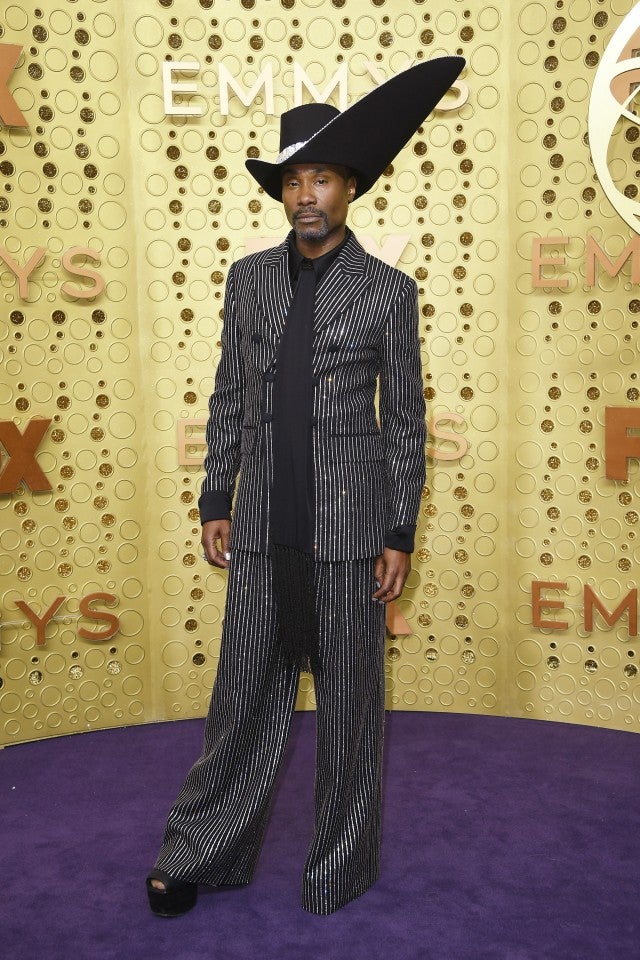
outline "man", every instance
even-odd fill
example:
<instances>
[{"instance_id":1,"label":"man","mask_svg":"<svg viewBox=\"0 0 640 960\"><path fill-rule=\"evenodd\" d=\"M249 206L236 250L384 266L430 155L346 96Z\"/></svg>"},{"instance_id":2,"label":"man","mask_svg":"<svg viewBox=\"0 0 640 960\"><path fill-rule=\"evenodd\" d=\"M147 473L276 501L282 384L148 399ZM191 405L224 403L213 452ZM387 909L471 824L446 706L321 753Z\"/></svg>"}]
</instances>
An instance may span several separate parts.
<instances>
[{"instance_id":1,"label":"man","mask_svg":"<svg viewBox=\"0 0 640 960\"><path fill-rule=\"evenodd\" d=\"M463 60L444 58L414 67L378 88L342 114L323 103L297 107L282 116L280 154L274 163L250 159L246 165L267 193L282 201L292 231L281 246L243 258L231 267L227 281L222 348L207 430L208 454L200 504L204 557L213 565L230 569L220 662L207 722L203 753L189 774L168 819L162 849L147 882L150 908L163 917L184 913L196 903L197 882L214 886L244 885L251 880L268 814L274 781L287 739L301 667L313 668L317 706L315 828L303 875L302 905L312 913L329 914L364 892L378 876L384 691L383 655L385 604L399 596L407 576L424 476L425 419L420 357L416 284L407 275L366 254L346 225L349 202L369 189L460 72ZM373 403L379 385L379 427ZM232 522L230 505L240 471Z\"/></svg>"}]
</instances>

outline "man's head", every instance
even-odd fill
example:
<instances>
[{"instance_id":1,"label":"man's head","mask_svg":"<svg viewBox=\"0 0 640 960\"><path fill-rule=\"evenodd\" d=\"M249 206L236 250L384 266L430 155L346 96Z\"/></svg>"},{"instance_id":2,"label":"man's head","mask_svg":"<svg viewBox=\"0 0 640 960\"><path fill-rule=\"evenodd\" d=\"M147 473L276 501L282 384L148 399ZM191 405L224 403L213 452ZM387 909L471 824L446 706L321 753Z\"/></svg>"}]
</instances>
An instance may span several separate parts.
<instances>
[{"instance_id":1,"label":"man's head","mask_svg":"<svg viewBox=\"0 0 640 960\"><path fill-rule=\"evenodd\" d=\"M298 240L329 249L342 239L347 216L348 205L356 193L356 179L349 169L341 165L326 163L303 163L284 167L282 175L282 199L288 221L292 227Z\"/></svg>"}]
</instances>

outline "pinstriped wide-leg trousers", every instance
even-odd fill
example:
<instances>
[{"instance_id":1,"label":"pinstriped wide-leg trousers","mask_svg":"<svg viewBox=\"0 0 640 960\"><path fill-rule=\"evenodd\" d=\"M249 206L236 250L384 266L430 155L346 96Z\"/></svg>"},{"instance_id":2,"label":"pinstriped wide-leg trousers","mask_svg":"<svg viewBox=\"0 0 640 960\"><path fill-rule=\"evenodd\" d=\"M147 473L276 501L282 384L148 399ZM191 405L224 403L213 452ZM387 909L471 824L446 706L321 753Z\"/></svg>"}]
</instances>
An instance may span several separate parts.
<instances>
[{"instance_id":1,"label":"pinstriped wide-leg trousers","mask_svg":"<svg viewBox=\"0 0 640 960\"><path fill-rule=\"evenodd\" d=\"M187 776L182 789L169 814L164 839L156 866L174 877L215 886L248 883L252 878L269 812L276 775L285 747L297 692L298 670L282 660L277 640L277 617L272 592L270 557L237 550L232 553L220 661L205 729L203 752ZM302 905L312 913L329 914L364 892L377 878L379 867L384 691L383 655L385 607L372 600L375 584L372 559L316 563L316 581L320 636L321 673L315 678L316 708L315 828L303 872Z\"/></svg>"}]
</instances>

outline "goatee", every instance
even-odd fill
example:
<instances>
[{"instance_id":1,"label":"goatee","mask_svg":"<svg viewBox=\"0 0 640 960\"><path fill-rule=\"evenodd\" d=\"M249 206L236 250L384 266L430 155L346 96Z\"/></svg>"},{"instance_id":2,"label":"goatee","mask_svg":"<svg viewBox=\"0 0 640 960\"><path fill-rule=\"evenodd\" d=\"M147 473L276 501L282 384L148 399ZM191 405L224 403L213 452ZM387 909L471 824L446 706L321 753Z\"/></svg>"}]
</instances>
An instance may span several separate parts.
<instances>
[{"instance_id":1,"label":"goatee","mask_svg":"<svg viewBox=\"0 0 640 960\"><path fill-rule=\"evenodd\" d=\"M320 210L306 211L300 211L292 216L292 225L295 233L298 238L305 241L324 240L329 233L329 226L327 214ZM298 218L302 216L307 216L312 212L322 223L315 225L297 223Z\"/></svg>"}]
</instances>

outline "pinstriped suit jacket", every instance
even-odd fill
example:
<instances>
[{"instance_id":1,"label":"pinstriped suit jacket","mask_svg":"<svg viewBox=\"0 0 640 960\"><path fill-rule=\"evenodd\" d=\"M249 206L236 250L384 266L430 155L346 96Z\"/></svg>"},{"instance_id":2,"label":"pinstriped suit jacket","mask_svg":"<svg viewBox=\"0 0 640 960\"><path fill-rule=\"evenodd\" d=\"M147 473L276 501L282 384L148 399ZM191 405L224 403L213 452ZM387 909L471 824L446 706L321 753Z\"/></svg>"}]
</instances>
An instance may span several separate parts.
<instances>
[{"instance_id":1,"label":"pinstriped suit jacket","mask_svg":"<svg viewBox=\"0 0 640 960\"><path fill-rule=\"evenodd\" d=\"M352 234L317 286L313 354L313 455L314 459L316 559L340 560L379 555L383 551L385 533L405 524L415 524L425 475L426 429L418 329L417 288L413 279L366 253ZM289 275L287 243L243 258L230 267L226 288L221 356L210 401L203 492L226 491L233 496L239 472L232 524L231 547L266 553L272 464L272 399L276 352L293 294ZM377 422L374 398L379 379L379 427Z\"/></svg>"}]
</instances>

